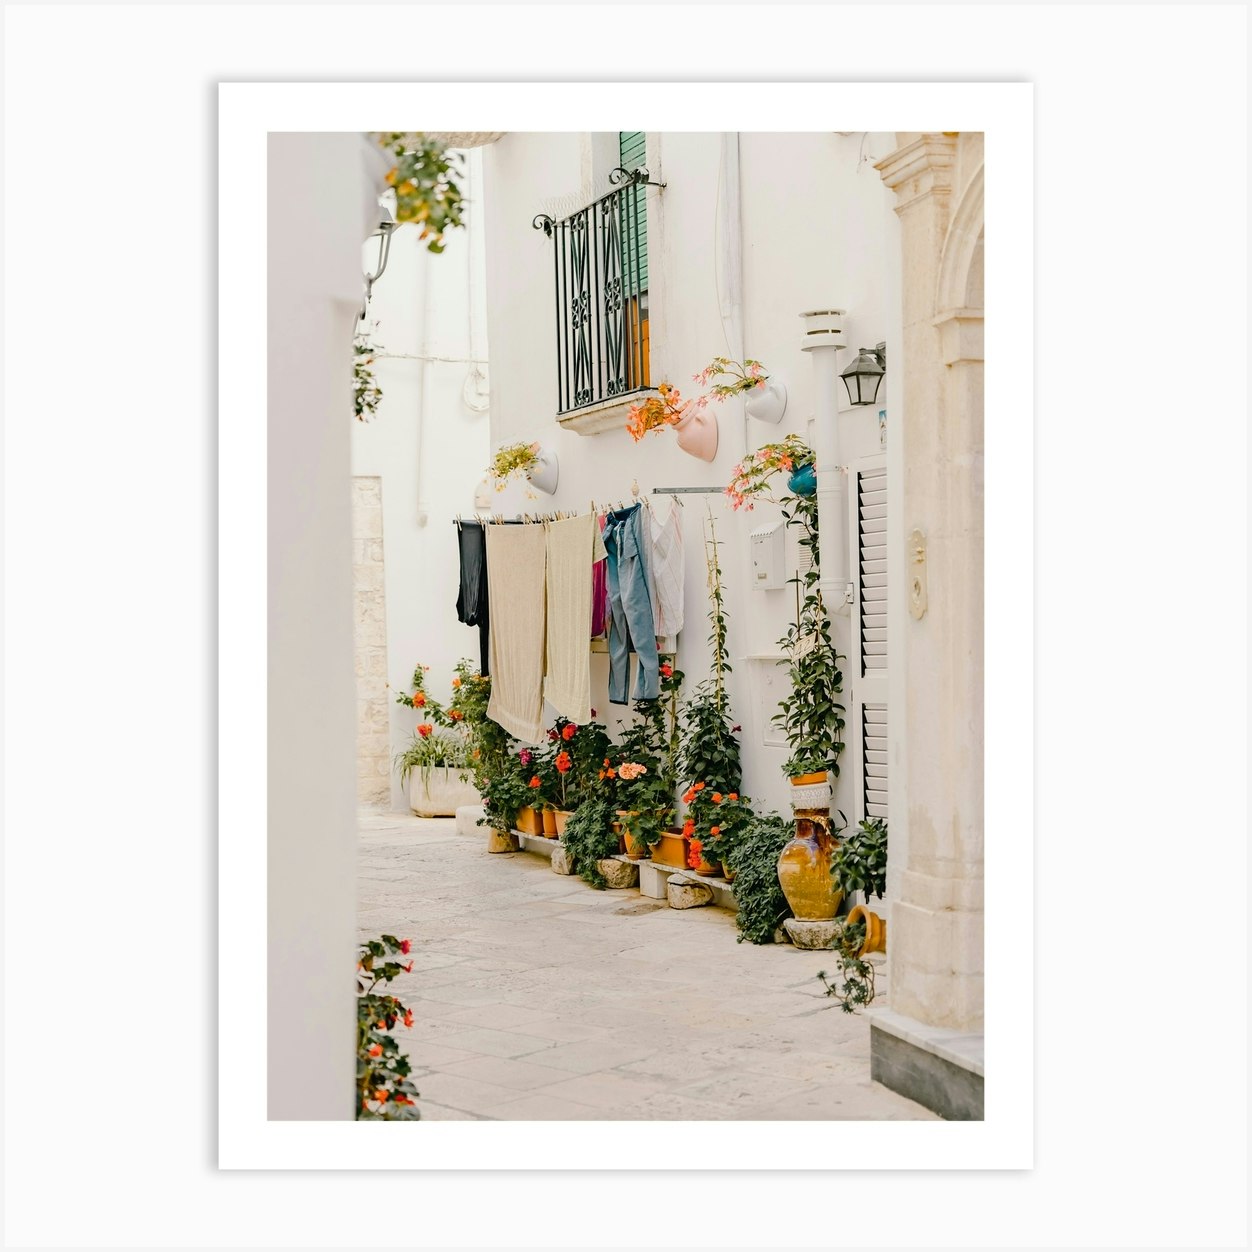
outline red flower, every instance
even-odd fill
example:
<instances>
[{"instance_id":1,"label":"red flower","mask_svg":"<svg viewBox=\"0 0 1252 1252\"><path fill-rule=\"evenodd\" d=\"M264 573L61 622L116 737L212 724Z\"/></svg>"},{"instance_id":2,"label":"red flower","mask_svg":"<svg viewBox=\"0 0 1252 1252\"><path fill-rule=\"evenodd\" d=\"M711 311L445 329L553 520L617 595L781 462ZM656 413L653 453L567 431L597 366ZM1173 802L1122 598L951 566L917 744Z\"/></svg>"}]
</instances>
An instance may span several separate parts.
<instances>
[{"instance_id":1,"label":"red flower","mask_svg":"<svg viewBox=\"0 0 1252 1252\"><path fill-rule=\"evenodd\" d=\"M433 729L433 725L429 723L424 723L417 726L417 733L423 738L428 738Z\"/></svg>"},{"instance_id":2,"label":"red flower","mask_svg":"<svg viewBox=\"0 0 1252 1252\"><path fill-rule=\"evenodd\" d=\"M403 1021L405 1026L410 1028L413 1026L414 1018L411 1010L406 1010Z\"/></svg>"},{"instance_id":3,"label":"red flower","mask_svg":"<svg viewBox=\"0 0 1252 1252\"><path fill-rule=\"evenodd\" d=\"M411 940L405 939L400 942L400 949L403 954L407 955L411 949Z\"/></svg>"},{"instance_id":4,"label":"red flower","mask_svg":"<svg viewBox=\"0 0 1252 1252\"><path fill-rule=\"evenodd\" d=\"M555 766L558 771L563 774L569 771L572 767L572 759L567 751L561 751L555 759Z\"/></svg>"},{"instance_id":5,"label":"red flower","mask_svg":"<svg viewBox=\"0 0 1252 1252\"><path fill-rule=\"evenodd\" d=\"M382 1052L382 1045L374 1044L368 1048L368 1054L373 1057L381 1056Z\"/></svg>"},{"instance_id":6,"label":"red flower","mask_svg":"<svg viewBox=\"0 0 1252 1252\"><path fill-rule=\"evenodd\" d=\"M695 824L693 819L688 818L684 824L682 832L685 837L689 837L695 833Z\"/></svg>"},{"instance_id":7,"label":"red flower","mask_svg":"<svg viewBox=\"0 0 1252 1252\"><path fill-rule=\"evenodd\" d=\"M557 732L553 729L549 729L547 732L547 737L550 742L556 742L559 737Z\"/></svg>"},{"instance_id":8,"label":"red flower","mask_svg":"<svg viewBox=\"0 0 1252 1252\"><path fill-rule=\"evenodd\" d=\"M697 869L701 863L702 859L702 846L700 841L694 839L690 842L687 862L690 868Z\"/></svg>"},{"instance_id":9,"label":"red flower","mask_svg":"<svg viewBox=\"0 0 1252 1252\"><path fill-rule=\"evenodd\" d=\"M407 972L412 972L413 968L413 962L411 961L402 967ZM718 828L714 828L715 831Z\"/></svg>"},{"instance_id":10,"label":"red flower","mask_svg":"<svg viewBox=\"0 0 1252 1252\"><path fill-rule=\"evenodd\" d=\"M534 775L527 785L531 788L538 788L542 785L541 780L538 775Z\"/></svg>"},{"instance_id":11,"label":"red flower","mask_svg":"<svg viewBox=\"0 0 1252 1252\"><path fill-rule=\"evenodd\" d=\"M660 665L660 674L667 678L671 677L673 673L673 665L667 662Z\"/></svg>"},{"instance_id":12,"label":"red flower","mask_svg":"<svg viewBox=\"0 0 1252 1252\"><path fill-rule=\"evenodd\" d=\"M577 726L572 723L568 723L563 729L561 733L563 739L567 742L573 738L577 731Z\"/></svg>"}]
</instances>

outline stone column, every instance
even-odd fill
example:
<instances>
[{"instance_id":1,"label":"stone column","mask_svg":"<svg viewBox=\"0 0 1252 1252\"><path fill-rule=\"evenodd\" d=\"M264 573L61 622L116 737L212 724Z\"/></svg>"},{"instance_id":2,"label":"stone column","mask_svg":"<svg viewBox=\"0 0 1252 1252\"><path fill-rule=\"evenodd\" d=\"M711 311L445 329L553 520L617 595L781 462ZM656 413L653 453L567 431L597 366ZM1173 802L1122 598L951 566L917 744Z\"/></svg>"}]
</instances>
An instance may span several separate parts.
<instances>
[{"instance_id":1,"label":"stone column","mask_svg":"<svg viewBox=\"0 0 1252 1252\"><path fill-rule=\"evenodd\" d=\"M898 134L899 148L876 167L896 194L902 241L903 345L894 358L902 372L903 516L906 550L902 564L911 591L917 577L920 591L896 632L907 693L900 731L907 737L907 840L898 898L892 904L888 949L891 1012L926 1026L969 1034L983 1031L983 459L981 262L981 137L934 133ZM954 198L959 198L964 231L977 231L976 241L953 232ZM963 192L977 180L977 211L967 208ZM976 277L976 308L967 292ZM918 531L923 545L907 542Z\"/></svg>"}]
</instances>

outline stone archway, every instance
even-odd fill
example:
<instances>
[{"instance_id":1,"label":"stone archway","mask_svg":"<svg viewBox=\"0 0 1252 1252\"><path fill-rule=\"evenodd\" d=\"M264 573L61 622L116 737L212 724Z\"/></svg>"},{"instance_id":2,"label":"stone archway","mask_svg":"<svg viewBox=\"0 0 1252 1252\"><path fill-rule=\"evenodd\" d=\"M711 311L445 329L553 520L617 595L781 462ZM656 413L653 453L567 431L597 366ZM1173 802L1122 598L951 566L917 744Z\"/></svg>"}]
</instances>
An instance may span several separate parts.
<instances>
[{"instance_id":1,"label":"stone archway","mask_svg":"<svg viewBox=\"0 0 1252 1252\"><path fill-rule=\"evenodd\" d=\"M904 854L898 893L891 903L888 951L891 1006L871 1012L874 1078L951 1118L981 1118L983 999L983 335L982 281L984 236L982 136L935 133L898 134L899 148L876 167L896 194L902 253L903 478L901 500L905 536L921 536L904 555L909 577L924 580L920 610L905 620L898 657L904 678L905 813L893 817L892 847Z\"/></svg>"}]
</instances>

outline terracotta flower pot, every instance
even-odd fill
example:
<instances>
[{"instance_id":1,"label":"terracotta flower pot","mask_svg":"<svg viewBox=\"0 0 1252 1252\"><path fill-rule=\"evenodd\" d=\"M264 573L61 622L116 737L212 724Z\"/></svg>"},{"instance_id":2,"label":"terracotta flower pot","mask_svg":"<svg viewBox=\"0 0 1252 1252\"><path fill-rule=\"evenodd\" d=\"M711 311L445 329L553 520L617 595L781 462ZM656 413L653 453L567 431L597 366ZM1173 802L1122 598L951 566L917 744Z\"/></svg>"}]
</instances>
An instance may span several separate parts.
<instances>
[{"instance_id":1,"label":"terracotta flower pot","mask_svg":"<svg viewBox=\"0 0 1252 1252\"><path fill-rule=\"evenodd\" d=\"M723 875L728 883L734 880L736 872L723 862L721 865Z\"/></svg>"},{"instance_id":2,"label":"terracotta flower pot","mask_svg":"<svg viewBox=\"0 0 1252 1252\"><path fill-rule=\"evenodd\" d=\"M778 863L778 875L781 888L795 917L804 921L830 920L835 918L842 896L831 873L831 859L837 842L830 832L828 822L817 816L796 818L796 836L781 850Z\"/></svg>"},{"instance_id":3,"label":"terracotta flower pot","mask_svg":"<svg viewBox=\"0 0 1252 1252\"><path fill-rule=\"evenodd\" d=\"M567 821L572 815L572 811L564 810L553 810L556 832L556 837L563 835Z\"/></svg>"},{"instance_id":4,"label":"terracotta flower pot","mask_svg":"<svg viewBox=\"0 0 1252 1252\"><path fill-rule=\"evenodd\" d=\"M652 858L655 862L681 869L687 868L686 857L687 845L681 830L664 830L659 843L653 848Z\"/></svg>"},{"instance_id":5,"label":"terracotta flower pot","mask_svg":"<svg viewBox=\"0 0 1252 1252\"><path fill-rule=\"evenodd\" d=\"M549 809L542 809L541 814L542 832L545 837L556 838L557 832L555 810Z\"/></svg>"},{"instance_id":6,"label":"terracotta flower pot","mask_svg":"<svg viewBox=\"0 0 1252 1252\"><path fill-rule=\"evenodd\" d=\"M632 811L618 810L618 817L622 819L621 824L625 853L631 860L639 860L648 859L650 855L650 848L646 841L636 836L631 829L630 819L640 816L638 811Z\"/></svg>"},{"instance_id":7,"label":"terracotta flower pot","mask_svg":"<svg viewBox=\"0 0 1252 1252\"><path fill-rule=\"evenodd\" d=\"M678 446L691 455L707 462L714 461L718 445L718 427L716 414L708 409L700 409L693 405L674 426Z\"/></svg>"},{"instance_id":8,"label":"terracotta flower pot","mask_svg":"<svg viewBox=\"0 0 1252 1252\"><path fill-rule=\"evenodd\" d=\"M866 930L865 939L857 955L862 957L871 952L886 952L886 924L885 920L864 906L858 905L851 909L847 915L846 924L850 926L858 922L864 923Z\"/></svg>"},{"instance_id":9,"label":"terracotta flower pot","mask_svg":"<svg viewBox=\"0 0 1252 1252\"><path fill-rule=\"evenodd\" d=\"M704 857L702 852L698 864L693 867L688 866L696 873L706 877L714 877L721 876L722 872L720 862L715 861L711 861Z\"/></svg>"},{"instance_id":10,"label":"terracotta flower pot","mask_svg":"<svg viewBox=\"0 0 1252 1252\"><path fill-rule=\"evenodd\" d=\"M515 828L523 833L533 835L541 835L543 831L542 818L539 811L530 806L525 806L518 811L515 821Z\"/></svg>"}]
</instances>

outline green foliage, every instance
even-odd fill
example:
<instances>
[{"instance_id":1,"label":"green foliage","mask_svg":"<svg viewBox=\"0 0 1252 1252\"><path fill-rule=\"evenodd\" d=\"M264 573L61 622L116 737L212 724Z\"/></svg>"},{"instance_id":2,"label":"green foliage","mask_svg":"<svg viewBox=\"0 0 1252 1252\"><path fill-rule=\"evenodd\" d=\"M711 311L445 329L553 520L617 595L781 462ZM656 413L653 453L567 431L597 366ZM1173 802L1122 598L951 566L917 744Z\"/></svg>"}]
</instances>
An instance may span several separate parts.
<instances>
[{"instance_id":1,"label":"green foliage","mask_svg":"<svg viewBox=\"0 0 1252 1252\"><path fill-rule=\"evenodd\" d=\"M838 998L842 1012L851 1014L859 1007L867 1006L875 997L875 972L872 964L857 955L865 939L865 924L858 922L843 925L837 942L836 959L839 966L839 981L833 984L828 981L825 971L819 971L816 976L826 988L826 995Z\"/></svg>"},{"instance_id":2,"label":"green foliage","mask_svg":"<svg viewBox=\"0 0 1252 1252\"><path fill-rule=\"evenodd\" d=\"M503 490L509 479L518 476L523 476L537 464L541 447L540 443L522 441L502 446L493 456L486 471L496 480L497 490Z\"/></svg>"},{"instance_id":3,"label":"green foliage","mask_svg":"<svg viewBox=\"0 0 1252 1252\"><path fill-rule=\"evenodd\" d=\"M415 1103L419 1093L409 1078L411 1064L390 1032L401 1020L407 1028L412 1026L413 1014L395 996L375 992L378 982L390 983L398 974L412 971L412 961L404 964L388 957L408 954L412 942L390 935L360 944L357 969L357 1002L358 1016L356 1082L357 1095L356 1116L358 1120L420 1120L420 1113Z\"/></svg>"},{"instance_id":4,"label":"green foliage","mask_svg":"<svg viewBox=\"0 0 1252 1252\"><path fill-rule=\"evenodd\" d=\"M354 413L357 420L365 421L374 416L382 399L383 393L376 380L373 368L377 348L372 342L367 331L362 329L355 334L353 348L354 355L353 368Z\"/></svg>"},{"instance_id":5,"label":"green foliage","mask_svg":"<svg viewBox=\"0 0 1252 1252\"><path fill-rule=\"evenodd\" d=\"M709 640L712 658L712 674L698 685L683 706L681 718L683 731L678 761L680 775L689 785L703 781L708 788L725 793L739 790L742 778L740 751L725 685L725 677L732 669L727 658L727 629L714 523L711 517L706 521L706 563L708 572L710 633Z\"/></svg>"},{"instance_id":6,"label":"green foliage","mask_svg":"<svg viewBox=\"0 0 1252 1252\"><path fill-rule=\"evenodd\" d=\"M858 830L847 836L836 846L830 869L845 897L856 891L864 892L867 903L871 895L882 898L886 888L887 850L888 845L887 822L880 818L868 818L861 821Z\"/></svg>"},{"instance_id":7,"label":"green foliage","mask_svg":"<svg viewBox=\"0 0 1252 1252\"><path fill-rule=\"evenodd\" d=\"M420 238L426 241L429 252L439 253L444 250L444 238L446 230L464 226L462 214L463 197L453 177L462 173L457 155L448 156L444 142L420 133L408 132L384 132L377 136L378 142L394 156L395 164L385 178L396 194L396 222L402 224L411 222L420 226Z\"/></svg>"},{"instance_id":8,"label":"green foliage","mask_svg":"<svg viewBox=\"0 0 1252 1252\"><path fill-rule=\"evenodd\" d=\"M720 861L724 867L734 871L739 857L752 837L753 828L761 820L752 808L749 800L732 793L726 795L706 789L695 794L688 811L688 821L693 828L689 833L701 842L699 850L706 859Z\"/></svg>"},{"instance_id":9,"label":"green foliage","mask_svg":"<svg viewBox=\"0 0 1252 1252\"><path fill-rule=\"evenodd\" d=\"M738 910L737 917L739 940L759 944L772 943L775 931L791 913L779 883L777 869L779 854L794 834L793 823L779 816L772 814L757 818L745 829L727 854L731 868L735 871L734 892Z\"/></svg>"},{"instance_id":10,"label":"green foliage","mask_svg":"<svg viewBox=\"0 0 1252 1252\"><path fill-rule=\"evenodd\" d=\"M591 886L602 890L607 884L596 864L597 861L615 855L619 848L619 834L611 829L615 818L612 801L600 798L589 800L580 805L567 821L561 839L575 873Z\"/></svg>"},{"instance_id":11,"label":"green foliage","mask_svg":"<svg viewBox=\"0 0 1252 1252\"><path fill-rule=\"evenodd\" d=\"M813 567L789 580L797 586L797 615L779 644L789 661L792 692L781 704L772 722L783 731L792 752L783 769L791 777L813 772L829 771L834 776L839 775L838 758L843 749L844 705L837 699L842 691L842 674L818 584L817 497L785 496L781 504L787 525L801 527L801 546L811 551Z\"/></svg>"}]
</instances>

